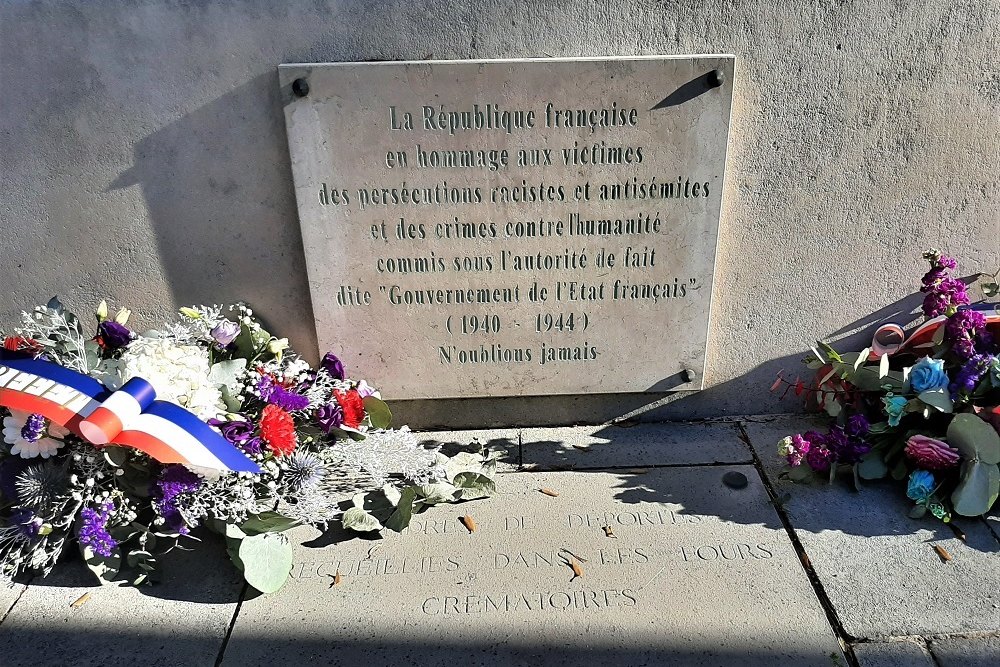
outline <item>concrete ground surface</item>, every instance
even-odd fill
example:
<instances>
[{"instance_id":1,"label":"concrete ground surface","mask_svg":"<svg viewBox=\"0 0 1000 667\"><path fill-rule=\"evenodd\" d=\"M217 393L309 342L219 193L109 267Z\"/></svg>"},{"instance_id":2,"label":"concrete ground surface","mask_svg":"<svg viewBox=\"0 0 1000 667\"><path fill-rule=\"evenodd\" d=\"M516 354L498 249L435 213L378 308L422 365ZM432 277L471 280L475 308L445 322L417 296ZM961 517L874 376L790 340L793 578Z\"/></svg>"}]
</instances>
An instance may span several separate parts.
<instances>
[{"instance_id":1,"label":"concrete ground surface","mask_svg":"<svg viewBox=\"0 0 1000 667\"><path fill-rule=\"evenodd\" d=\"M77 560L62 564L48 577L0 590L0 665L452 665L818 665L975 667L1000 664L1000 518L959 519L953 528L930 519L910 520L901 487L873 482L856 492L847 484L804 486L782 480L775 445L780 437L816 426L807 417L748 417L705 422L441 432L422 435L449 448L477 442L502 453L497 495L489 500L432 508L416 516L405 534L373 538L295 529L296 554L288 584L275 595L262 596L245 587L217 542L164 558L164 582L154 587L99 586ZM466 515L475 519L476 531L467 529Z\"/></svg>"}]
</instances>

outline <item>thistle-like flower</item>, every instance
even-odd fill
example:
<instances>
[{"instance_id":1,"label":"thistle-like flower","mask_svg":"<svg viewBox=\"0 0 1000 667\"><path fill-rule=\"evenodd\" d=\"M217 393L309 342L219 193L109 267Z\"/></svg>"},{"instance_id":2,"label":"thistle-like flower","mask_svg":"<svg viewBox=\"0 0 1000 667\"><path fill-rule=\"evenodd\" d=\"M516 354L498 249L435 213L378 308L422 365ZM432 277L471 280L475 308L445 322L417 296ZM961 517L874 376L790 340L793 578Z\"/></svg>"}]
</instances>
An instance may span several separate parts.
<instances>
[{"instance_id":1,"label":"thistle-like flower","mask_svg":"<svg viewBox=\"0 0 1000 667\"><path fill-rule=\"evenodd\" d=\"M287 460L283 474L283 480L291 493L296 493L306 489L310 489L322 482L326 474L325 468L321 459L313 454L306 452L296 452Z\"/></svg>"},{"instance_id":2,"label":"thistle-like flower","mask_svg":"<svg viewBox=\"0 0 1000 667\"><path fill-rule=\"evenodd\" d=\"M20 473L15 480L15 488L21 505L39 510L43 510L59 502L66 492L67 484L66 469L63 465L50 461L30 466Z\"/></svg>"}]
</instances>

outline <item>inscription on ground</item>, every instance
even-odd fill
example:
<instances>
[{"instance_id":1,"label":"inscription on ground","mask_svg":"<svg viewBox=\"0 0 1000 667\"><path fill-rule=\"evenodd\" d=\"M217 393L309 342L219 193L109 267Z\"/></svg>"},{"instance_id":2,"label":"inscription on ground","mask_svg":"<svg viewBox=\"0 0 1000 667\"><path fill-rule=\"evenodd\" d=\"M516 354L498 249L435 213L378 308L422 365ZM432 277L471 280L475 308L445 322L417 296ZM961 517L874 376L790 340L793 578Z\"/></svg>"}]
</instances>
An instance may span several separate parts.
<instances>
[{"instance_id":1,"label":"inscription on ground","mask_svg":"<svg viewBox=\"0 0 1000 667\"><path fill-rule=\"evenodd\" d=\"M752 478L750 487L736 492L721 485L722 468L660 469L637 475L602 473L558 473L504 476L504 495L486 503L434 509L415 518L407 534L378 540L355 539L323 548L299 547L288 587L275 596L249 600L243 605L225 657L234 664L261 659L259 651L301 652L315 658L368 661L371 665L405 654L418 664L436 663L451 652L495 656L502 663L513 655L584 643L588 651L613 651L613 664L668 656L678 664L719 664L720 656L739 656L753 664L781 659L780 664L823 664L838 647L824 615L752 467L736 467ZM267 625L298 629L295 640L269 640L262 650L258 635ZM466 511L474 517L478 529L471 534L459 520ZM556 498L538 492L543 487L559 491ZM574 652L568 652L564 663L573 665ZM329 653L320 648L328 637Z\"/></svg>"},{"instance_id":2,"label":"inscription on ground","mask_svg":"<svg viewBox=\"0 0 1000 667\"><path fill-rule=\"evenodd\" d=\"M282 65L280 72L296 192L320 346L357 355L353 364L377 378L389 399L689 389L701 388L721 205L732 93L733 58L729 56L611 59Z\"/></svg>"}]
</instances>

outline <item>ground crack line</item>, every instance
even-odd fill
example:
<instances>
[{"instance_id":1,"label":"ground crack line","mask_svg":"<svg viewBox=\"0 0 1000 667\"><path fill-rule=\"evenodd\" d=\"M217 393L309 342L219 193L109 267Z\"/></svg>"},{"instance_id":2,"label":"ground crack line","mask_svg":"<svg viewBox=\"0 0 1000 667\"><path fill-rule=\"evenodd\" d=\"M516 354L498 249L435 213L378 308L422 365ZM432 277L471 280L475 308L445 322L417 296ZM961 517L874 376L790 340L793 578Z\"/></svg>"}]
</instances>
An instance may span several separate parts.
<instances>
[{"instance_id":1,"label":"ground crack line","mask_svg":"<svg viewBox=\"0 0 1000 667\"><path fill-rule=\"evenodd\" d=\"M858 640L846 632L833 605L812 565L807 553L797 535L789 517L781 504L759 457L741 421L736 423L740 438L747 446L752 456L754 465L761 479L770 501L781 521L791 543L799 558L800 563L829 622L849 664L853 667L860 667L852 648L852 643Z\"/></svg>"}]
</instances>

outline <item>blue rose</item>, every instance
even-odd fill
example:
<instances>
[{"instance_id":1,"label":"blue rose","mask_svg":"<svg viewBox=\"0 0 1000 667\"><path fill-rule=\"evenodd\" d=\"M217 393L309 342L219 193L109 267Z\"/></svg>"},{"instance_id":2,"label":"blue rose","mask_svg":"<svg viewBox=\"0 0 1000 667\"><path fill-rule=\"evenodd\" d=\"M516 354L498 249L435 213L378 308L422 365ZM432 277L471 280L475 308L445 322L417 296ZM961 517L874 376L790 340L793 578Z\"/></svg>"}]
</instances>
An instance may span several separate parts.
<instances>
[{"instance_id":1,"label":"blue rose","mask_svg":"<svg viewBox=\"0 0 1000 667\"><path fill-rule=\"evenodd\" d=\"M934 488L934 477L932 473L922 470L917 470L910 474L907 492L907 496L912 500L918 503L925 503L929 498Z\"/></svg>"},{"instance_id":2,"label":"blue rose","mask_svg":"<svg viewBox=\"0 0 1000 667\"><path fill-rule=\"evenodd\" d=\"M894 427L899 425L902 416L907 402L905 397L890 394L883 398L884 408L889 418L888 423Z\"/></svg>"},{"instance_id":3,"label":"blue rose","mask_svg":"<svg viewBox=\"0 0 1000 667\"><path fill-rule=\"evenodd\" d=\"M925 357L910 369L909 378L911 388L917 393L931 390L947 388L950 381L947 374L944 370L944 360Z\"/></svg>"}]
</instances>

